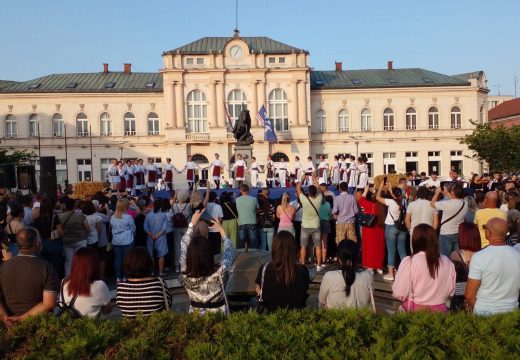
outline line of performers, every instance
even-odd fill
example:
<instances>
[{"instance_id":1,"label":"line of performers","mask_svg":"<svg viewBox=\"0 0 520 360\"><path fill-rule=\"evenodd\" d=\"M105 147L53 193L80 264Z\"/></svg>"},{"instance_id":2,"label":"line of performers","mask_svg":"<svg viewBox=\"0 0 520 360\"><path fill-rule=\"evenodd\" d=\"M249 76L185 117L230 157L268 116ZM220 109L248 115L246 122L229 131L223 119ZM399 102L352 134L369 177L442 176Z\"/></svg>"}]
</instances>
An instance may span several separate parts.
<instances>
[{"instance_id":1,"label":"line of performers","mask_svg":"<svg viewBox=\"0 0 520 360\"><path fill-rule=\"evenodd\" d=\"M312 184L312 176L317 175L320 183L336 185L342 182L347 182L349 188L362 188L368 183L368 171L367 160L361 156L357 159L353 156L346 158L341 155L335 156L331 166L321 155L317 169L311 157L308 157L306 165L302 165L300 159L297 155L292 166L282 158L276 164L272 159L271 155L268 155L266 165L262 167L258 164L257 159L252 157L249 167L241 154L237 154L236 160L232 167L228 169L232 183L227 185L239 187L245 181L246 173L250 173L251 187L257 187L259 183L259 174L266 172L266 187L288 187L293 186L303 178L303 172L305 176L303 186ZM181 170L172 165L170 157L166 159L166 165L159 167L154 163L153 159L149 159L149 163L145 166L142 159L124 161L113 159L111 164L107 171L106 179L110 184L112 191L119 192L126 192L134 195L145 191L152 192L157 189L174 190L173 177L174 171L178 174L185 173L189 189L192 190L197 179L196 174L197 170L202 170L202 181L208 180L209 173L218 190L221 185L222 173L225 172L225 164L217 153L214 160L205 167L200 167L189 155L185 165Z\"/></svg>"}]
</instances>

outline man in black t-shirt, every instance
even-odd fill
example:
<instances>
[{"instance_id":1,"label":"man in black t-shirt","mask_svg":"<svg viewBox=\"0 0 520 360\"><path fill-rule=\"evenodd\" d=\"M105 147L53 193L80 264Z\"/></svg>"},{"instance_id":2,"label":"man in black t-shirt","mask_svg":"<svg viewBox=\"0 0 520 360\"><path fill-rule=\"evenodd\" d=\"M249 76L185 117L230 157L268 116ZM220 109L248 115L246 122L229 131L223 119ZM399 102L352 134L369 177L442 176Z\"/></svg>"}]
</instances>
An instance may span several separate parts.
<instances>
[{"instance_id":1,"label":"man in black t-shirt","mask_svg":"<svg viewBox=\"0 0 520 360\"><path fill-rule=\"evenodd\" d=\"M10 259L0 266L0 318L6 326L11 326L28 317L52 311L54 307L59 289L59 280L51 264L40 258L41 244L38 233L34 228L26 228L17 233L17 241L19 249L19 255Z\"/></svg>"}]
</instances>

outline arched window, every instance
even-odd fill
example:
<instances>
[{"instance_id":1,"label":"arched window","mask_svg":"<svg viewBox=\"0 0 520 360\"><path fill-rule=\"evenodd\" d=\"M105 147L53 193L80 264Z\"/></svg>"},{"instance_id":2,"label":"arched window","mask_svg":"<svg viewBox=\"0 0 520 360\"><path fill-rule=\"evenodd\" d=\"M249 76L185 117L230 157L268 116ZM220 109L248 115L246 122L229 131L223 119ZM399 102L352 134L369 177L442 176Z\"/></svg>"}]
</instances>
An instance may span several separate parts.
<instances>
[{"instance_id":1,"label":"arched window","mask_svg":"<svg viewBox=\"0 0 520 360\"><path fill-rule=\"evenodd\" d=\"M345 132L349 130L349 115L347 110L345 109L341 109L338 115L338 130L341 132Z\"/></svg>"},{"instance_id":2,"label":"arched window","mask_svg":"<svg viewBox=\"0 0 520 360\"><path fill-rule=\"evenodd\" d=\"M289 131L288 110L288 102L286 92L282 89L278 88L271 91L269 95L269 116L274 127L275 131Z\"/></svg>"},{"instance_id":3,"label":"arched window","mask_svg":"<svg viewBox=\"0 0 520 360\"><path fill-rule=\"evenodd\" d=\"M461 127L461 111L459 107L456 106L451 109L451 128L454 129L460 129Z\"/></svg>"},{"instance_id":4,"label":"arched window","mask_svg":"<svg viewBox=\"0 0 520 360\"><path fill-rule=\"evenodd\" d=\"M112 135L112 130L111 121L109 113L105 112L101 114L100 119L100 132L101 136L108 136Z\"/></svg>"},{"instance_id":5,"label":"arched window","mask_svg":"<svg viewBox=\"0 0 520 360\"><path fill-rule=\"evenodd\" d=\"M485 106L481 105L479 113L479 121L482 125L484 122L484 107Z\"/></svg>"},{"instance_id":6,"label":"arched window","mask_svg":"<svg viewBox=\"0 0 520 360\"><path fill-rule=\"evenodd\" d=\"M198 164L205 164L209 163L208 158L205 156L201 154L194 154L196 155L192 155L192 161Z\"/></svg>"},{"instance_id":7,"label":"arched window","mask_svg":"<svg viewBox=\"0 0 520 360\"><path fill-rule=\"evenodd\" d=\"M132 112L127 112L124 116L124 135L127 136L132 136L136 135L136 121L135 116Z\"/></svg>"},{"instance_id":8,"label":"arched window","mask_svg":"<svg viewBox=\"0 0 520 360\"><path fill-rule=\"evenodd\" d=\"M64 135L64 123L62 115L58 113L55 113L52 118L52 122L53 136L56 137L63 137Z\"/></svg>"},{"instance_id":9,"label":"arched window","mask_svg":"<svg viewBox=\"0 0 520 360\"><path fill-rule=\"evenodd\" d=\"M394 113L392 109L390 108L386 108L384 111L383 117L384 121L384 130L394 130Z\"/></svg>"},{"instance_id":10,"label":"arched window","mask_svg":"<svg viewBox=\"0 0 520 360\"><path fill-rule=\"evenodd\" d=\"M17 121L15 116L11 114L10 114L6 116L5 121L5 137L8 138L16 138L17 136Z\"/></svg>"},{"instance_id":11,"label":"arched window","mask_svg":"<svg viewBox=\"0 0 520 360\"><path fill-rule=\"evenodd\" d=\"M84 113L79 113L76 118L76 123L77 133L77 137L88 136L88 129L89 131L88 123L88 119L86 114Z\"/></svg>"},{"instance_id":12,"label":"arched window","mask_svg":"<svg viewBox=\"0 0 520 360\"><path fill-rule=\"evenodd\" d=\"M321 109L317 111L316 116L316 128L317 132L325 132L326 130L326 113L322 110Z\"/></svg>"},{"instance_id":13,"label":"arched window","mask_svg":"<svg viewBox=\"0 0 520 360\"><path fill-rule=\"evenodd\" d=\"M149 113L147 118L148 128L148 135L159 135L159 119L157 114L153 112L152 112L150 113Z\"/></svg>"},{"instance_id":14,"label":"arched window","mask_svg":"<svg viewBox=\"0 0 520 360\"><path fill-rule=\"evenodd\" d=\"M429 129L438 129L439 127L439 115L437 107L431 107L428 112L428 124Z\"/></svg>"},{"instance_id":15,"label":"arched window","mask_svg":"<svg viewBox=\"0 0 520 360\"><path fill-rule=\"evenodd\" d=\"M203 133L208 132L207 115L207 103L205 94L199 90L193 90L188 94L187 101L187 110L188 128L188 132L196 132Z\"/></svg>"},{"instance_id":16,"label":"arched window","mask_svg":"<svg viewBox=\"0 0 520 360\"><path fill-rule=\"evenodd\" d=\"M281 158L282 159L286 162L290 161L289 160L288 156L284 153L280 152L278 152L272 155L272 161L275 162L281 162Z\"/></svg>"},{"instance_id":17,"label":"arched window","mask_svg":"<svg viewBox=\"0 0 520 360\"><path fill-rule=\"evenodd\" d=\"M415 130L416 128L416 111L415 109L410 107L406 111L406 129L409 130Z\"/></svg>"},{"instance_id":18,"label":"arched window","mask_svg":"<svg viewBox=\"0 0 520 360\"><path fill-rule=\"evenodd\" d=\"M37 137L39 132L39 128L40 120L38 115L36 114L31 114L29 117L29 136L33 137Z\"/></svg>"},{"instance_id":19,"label":"arched window","mask_svg":"<svg viewBox=\"0 0 520 360\"><path fill-rule=\"evenodd\" d=\"M242 109L242 108L246 106L247 98L245 92L239 89L236 89L231 91L228 95L227 100L228 100L227 107L229 115L231 119L231 125L234 126L236 121L238 118Z\"/></svg>"},{"instance_id":20,"label":"arched window","mask_svg":"<svg viewBox=\"0 0 520 360\"><path fill-rule=\"evenodd\" d=\"M361 131L370 131L371 129L371 112L370 110L365 108L365 109L362 110L361 115Z\"/></svg>"}]
</instances>

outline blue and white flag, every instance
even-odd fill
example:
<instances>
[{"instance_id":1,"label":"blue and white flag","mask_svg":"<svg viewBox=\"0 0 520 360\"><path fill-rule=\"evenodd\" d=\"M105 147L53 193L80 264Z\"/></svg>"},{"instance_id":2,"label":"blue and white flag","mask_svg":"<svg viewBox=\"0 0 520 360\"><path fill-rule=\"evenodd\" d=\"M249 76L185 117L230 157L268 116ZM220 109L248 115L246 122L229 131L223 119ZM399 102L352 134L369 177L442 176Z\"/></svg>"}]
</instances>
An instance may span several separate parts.
<instances>
[{"instance_id":1,"label":"blue and white flag","mask_svg":"<svg viewBox=\"0 0 520 360\"><path fill-rule=\"evenodd\" d=\"M257 115L258 120L264 128L264 141L273 142L278 142L278 140L272 124L268 117L267 116L266 110L264 105L262 105Z\"/></svg>"}]
</instances>

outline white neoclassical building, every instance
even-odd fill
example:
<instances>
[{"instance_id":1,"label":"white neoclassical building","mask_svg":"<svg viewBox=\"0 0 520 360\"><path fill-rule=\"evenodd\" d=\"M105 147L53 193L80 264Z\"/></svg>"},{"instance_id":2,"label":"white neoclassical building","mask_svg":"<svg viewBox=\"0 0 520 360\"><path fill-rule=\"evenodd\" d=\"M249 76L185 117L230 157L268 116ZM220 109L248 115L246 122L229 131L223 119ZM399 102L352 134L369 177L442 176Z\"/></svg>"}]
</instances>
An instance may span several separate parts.
<instances>
[{"instance_id":1,"label":"white neoclassical building","mask_svg":"<svg viewBox=\"0 0 520 360\"><path fill-rule=\"evenodd\" d=\"M445 176L451 168L456 168L466 175L480 170L480 164L471 158L472 154L458 139L473 130L472 121L487 121L487 82L483 71L450 76L418 68L396 69L390 61L382 69L364 70L344 70L339 62L331 72L311 69L309 52L266 37L241 37L237 32L233 37L207 37L163 53L163 68L157 73L134 73L130 64L124 64L122 71L114 71L105 64L101 72L54 74L24 82L0 81L0 131L1 145L11 150L28 149L45 156L56 156L59 182L67 178L72 182L88 179L102 180L111 157L152 159L162 164L168 156L177 167L183 167L188 154L201 163L210 162L217 151L227 164L234 161L234 139L226 126L227 114L235 121L243 105L252 112L254 142L253 155L264 165L267 154L273 154L276 160L286 156L291 162L297 154L303 161L308 155L316 159L323 154L331 161L335 154L363 154L369 159L371 176L391 171L436 171ZM263 104L277 133L278 144L263 141L264 132L255 115Z\"/></svg>"}]
</instances>

